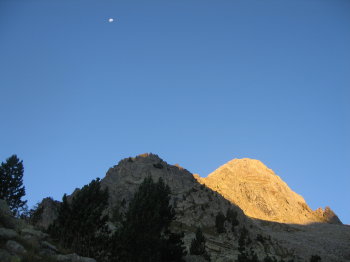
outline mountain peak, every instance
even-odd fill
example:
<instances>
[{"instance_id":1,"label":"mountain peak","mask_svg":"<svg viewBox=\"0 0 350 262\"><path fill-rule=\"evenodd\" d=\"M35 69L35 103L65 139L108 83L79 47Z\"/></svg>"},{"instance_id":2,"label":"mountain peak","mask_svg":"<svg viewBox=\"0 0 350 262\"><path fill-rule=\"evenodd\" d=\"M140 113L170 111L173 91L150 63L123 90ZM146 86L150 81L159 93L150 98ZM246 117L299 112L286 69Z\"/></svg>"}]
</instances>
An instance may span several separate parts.
<instances>
[{"instance_id":1,"label":"mountain peak","mask_svg":"<svg viewBox=\"0 0 350 262\"><path fill-rule=\"evenodd\" d=\"M102 187L108 187L110 195L113 201L125 197L130 200L133 193L145 178L149 176L155 181L161 178L169 185L174 195L180 195L185 191L192 187L195 180L190 172L178 165L170 165L159 157L158 155L150 153L146 153L133 157L125 158L116 165L108 170L105 178L101 180Z\"/></svg>"},{"instance_id":2,"label":"mountain peak","mask_svg":"<svg viewBox=\"0 0 350 262\"><path fill-rule=\"evenodd\" d=\"M131 157L125 158L119 161L118 165L120 164L134 162L134 161L139 162L153 162L157 163L160 162L164 162L157 154L149 153L142 153L144 154L140 154L135 157Z\"/></svg>"},{"instance_id":3,"label":"mountain peak","mask_svg":"<svg viewBox=\"0 0 350 262\"><path fill-rule=\"evenodd\" d=\"M234 159L223 165L209 175L205 178L201 178L195 177L199 182L218 192L231 202L237 205L243 210L245 214L251 217L266 220L278 222L300 224L305 224L317 222L342 223L330 209L321 212L320 210L314 211L308 206L303 197L291 190L287 184L269 168L260 161L254 159L244 158L242 159Z\"/></svg>"},{"instance_id":4,"label":"mountain peak","mask_svg":"<svg viewBox=\"0 0 350 262\"><path fill-rule=\"evenodd\" d=\"M270 169L262 162L261 161L256 159L246 158L238 159L240 158L235 158L224 165L221 167L225 167L229 166L237 170L248 170L255 171L255 173L260 174L267 172L274 175L276 174Z\"/></svg>"}]
</instances>

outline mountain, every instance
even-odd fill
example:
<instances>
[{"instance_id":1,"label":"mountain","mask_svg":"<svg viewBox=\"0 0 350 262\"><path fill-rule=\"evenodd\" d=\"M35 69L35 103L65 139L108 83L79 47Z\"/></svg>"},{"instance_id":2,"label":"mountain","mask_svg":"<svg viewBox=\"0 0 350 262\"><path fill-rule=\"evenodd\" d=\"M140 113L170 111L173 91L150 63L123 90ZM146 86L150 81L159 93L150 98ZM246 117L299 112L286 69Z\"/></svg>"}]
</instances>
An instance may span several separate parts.
<instances>
[{"instance_id":1,"label":"mountain","mask_svg":"<svg viewBox=\"0 0 350 262\"><path fill-rule=\"evenodd\" d=\"M187 247L189 247L197 227L201 226L207 238L207 247L213 261L234 261L238 254L238 239L240 230L244 227L248 228L251 241L250 248L254 249L261 261L267 255L287 260L292 258L296 261L308 261L313 254L319 254L324 261L345 261L344 257L350 260L350 250L349 246L350 232L349 227L343 226L331 209L312 211L301 196L293 192L274 172L259 161L249 159L233 160L216 170L205 179L191 173L178 165L170 165L155 154L143 154L135 157L123 159L115 166L109 169L101 184L109 189L111 209L116 206L120 208L123 202L128 203L136 190L145 177L150 176L156 181L161 176L170 187L172 192L172 203L175 208L177 216L176 221L173 225L173 231L184 231L185 235L184 240ZM234 231L230 230L229 222L225 222L226 233L218 234L215 227L215 219L219 212L226 214L229 208L236 212L239 225ZM316 223L311 225L304 225L308 223Z\"/></svg>"},{"instance_id":2,"label":"mountain","mask_svg":"<svg viewBox=\"0 0 350 262\"><path fill-rule=\"evenodd\" d=\"M108 188L110 199L110 208L112 209L116 207L120 208L127 205L134 193L145 178L151 176L155 182L161 177L171 190L171 202L175 209L177 214L177 218L174 226L174 230L189 229L193 234L198 226L205 228L205 230L215 232L215 216L220 212L225 213L229 206L238 213L238 219L243 224L248 222L246 217L240 208L235 205L233 205L219 194L198 183L194 176L189 171L178 165L171 165L164 161L158 156L154 154L143 154L135 157L123 159L115 166L109 169L106 175L101 181L102 188ZM186 240L190 244L192 236Z\"/></svg>"},{"instance_id":3,"label":"mountain","mask_svg":"<svg viewBox=\"0 0 350 262\"><path fill-rule=\"evenodd\" d=\"M108 170L106 175L101 181L101 188L108 188L109 196L109 206L107 211L111 215L115 209L122 214L126 212L129 203L138 187L146 177L152 177L155 182L161 177L171 190L171 204L176 212L176 219L171 226L172 232L183 232L185 245L188 251L197 229L200 226L207 240L206 247L212 261L231 262L236 261L239 253L239 239L246 228L249 241L246 244L246 250L254 250L261 262L267 256L286 261L308 261L312 255L319 255L323 261L337 262L342 261L350 261L350 227L340 223L331 209L312 211L301 196L295 193L276 175L259 161L250 159L234 160L221 167L206 178L201 178L178 165L170 165L155 154L143 154L138 156L124 159ZM217 232L216 219L220 213L224 214L223 232ZM233 227L227 215L229 210L237 215L238 226ZM111 216L109 224L112 228L118 228ZM71 199L80 189L76 189L68 198ZM45 217L53 218L44 212L47 206L42 205ZM47 221L39 221L41 225L49 225ZM203 261L201 260L192 260L189 256L186 261ZM288 214L294 217L288 220Z\"/></svg>"},{"instance_id":4,"label":"mountain","mask_svg":"<svg viewBox=\"0 0 350 262\"><path fill-rule=\"evenodd\" d=\"M121 160L117 165L108 170L106 176L102 179L101 184L103 188L108 188L111 200L110 202L115 203L124 199L128 201L132 198L133 194L146 176L151 176L155 182L161 177L165 180L163 181L170 186L172 191L174 202L193 187L197 183L192 174L185 169L178 166L169 165L158 156L154 154L147 154L142 154L132 158L132 157Z\"/></svg>"},{"instance_id":5,"label":"mountain","mask_svg":"<svg viewBox=\"0 0 350 262\"><path fill-rule=\"evenodd\" d=\"M241 208L247 216L270 221L295 224L308 224L316 222L321 222L341 224L339 219L329 207L326 207L324 211L321 208L314 211L308 206L303 197L292 191L286 183L270 169L264 165L261 161L247 158L242 159L235 159L230 161L217 169L205 178L196 176L197 180L208 187L217 192L227 199Z\"/></svg>"}]
</instances>

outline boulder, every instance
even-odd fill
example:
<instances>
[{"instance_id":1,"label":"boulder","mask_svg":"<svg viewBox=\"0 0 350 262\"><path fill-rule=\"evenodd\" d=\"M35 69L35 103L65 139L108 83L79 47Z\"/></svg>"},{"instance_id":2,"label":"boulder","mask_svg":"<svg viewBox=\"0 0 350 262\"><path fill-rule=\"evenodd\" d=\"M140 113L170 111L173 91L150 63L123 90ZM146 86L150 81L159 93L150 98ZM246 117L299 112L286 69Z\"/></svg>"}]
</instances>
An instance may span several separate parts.
<instances>
[{"instance_id":1,"label":"boulder","mask_svg":"<svg viewBox=\"0 0 350 262\"><path fill-rule=\"evenodd\" d=\"M185 257L185 261L188 262L207 262L207 260L206 260L201 256L193 255L189 255Z\"/></svg>"},{"instance_id":2,"label":"boulder","mask_svg":"<svg viewBox=\"0 0 350 262\"><path fill-rule=\"evenodd\" d=\"M0 261L3 262L11 262L11 256L9 252L3 249L0 249Z\"/></svg>"},{"instance_id":3,"label":"boulder","mask_svg":"<svg viewBox=\"0 0 350 262\"><path fill-rule=\"evenodd\" d=\"M78 256L77 254L73 253L74 254L60 255L55 256L55 259L59 262L96 262L96 260L92 258Z\"/></svg>"},{"instance_id":4,"label":"boulder","mask_svg":"<svg viewBox=\"0 0 350 262\"><path fill-rule=\"evenodd\" d=\"M56 255L57 253L52 250L48 249L43 249L39 251L39 255L43 257L51 257Z\"/></svg>"},{"instance_id":5,"label":"boulder","mask_svg":"<svg viewBox=\"0 0 350 262\"><path fill-rule=\"evenodd\" d=\"M12 229L4 228L0 228L0 239L7 240L12 239L18 237L18 235L16 231Z\"/></svg>"},{"instance_id":6,"label":"boulder","mask_svg":"<svg viewBox=\"0 0 350 262\"><path fill-rule=\"evenodd\" d=\"M31 235L24 235L26 236L21 236L21 239L25 241L25 243L29 245L32 248L36 250L40 248L41 247L40 240L37 238Z\"/></svg>"},{"instance_id":7,"label":"boulder","mask_svg":"<svg viewBox=\"0 0 350 262\"><path fill-rule=\"evenodd\" d=\"M8 240L6 243L6 247L9 252L13 254L15 254L22 255L26 253L26 251L24 247L20 244L17 242L13 240Z\"/></svg>"},{"instance_id":8,"label":"boulder","mask_svg":"<svg viewBox=\"0 0 350 262\"><path fill-rule=\"evenodd\" d=\"M48 234L42 232L31 227L26 227L21 230L21 234L24 236L32 236L40 240L46 239L48 236Z\"/></svg>"},{"instance_id":9,"label":"boulder","mask_svg":"<svg viewBox=\"0 0 350 262\"><path fill-rule=\"evenodd\" d=\"M0 225L4 226L4 227L13 229L16 228L16 220L13 216L5 200L0 199Z\"/></svg>"},{"instance_id":10,"label":"boulder","mask_svg":"<svg viewBox=\"0 0 350 262\"><path fill-rule=\"evenodd\" d=\"M52 244L46 241L42 241L41 244L41 246L42 248L51 250L57 253L58 251L58 249Z\"/></svg>"}]
</instances>

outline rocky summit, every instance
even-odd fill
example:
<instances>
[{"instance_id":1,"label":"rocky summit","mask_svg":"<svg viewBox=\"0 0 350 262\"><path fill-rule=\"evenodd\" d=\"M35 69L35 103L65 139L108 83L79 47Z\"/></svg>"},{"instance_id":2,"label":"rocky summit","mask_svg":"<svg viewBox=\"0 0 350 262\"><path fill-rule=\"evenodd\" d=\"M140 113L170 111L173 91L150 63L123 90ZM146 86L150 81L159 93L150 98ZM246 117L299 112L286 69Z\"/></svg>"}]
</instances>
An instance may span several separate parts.
<instances>
[{"instance_id":1,"label":"rocky summit","mask_svg":"<svg viewBox=\"0 0 350 262\"><path fill-rule=\"evenodd\" d=\"M225 164L217 169L205 178L195 176L199 182L210 188L241 208L247 216L270 221L295 224L308 224L316 222L324 222L328 223L341 224L339 219L328 206L324 211L321 207L315 211L311 210L302 196L292 191L286 183L270 169L264 165L261 161L247 158L242 159L235 159Z\"/></svg>"}]
</instances>

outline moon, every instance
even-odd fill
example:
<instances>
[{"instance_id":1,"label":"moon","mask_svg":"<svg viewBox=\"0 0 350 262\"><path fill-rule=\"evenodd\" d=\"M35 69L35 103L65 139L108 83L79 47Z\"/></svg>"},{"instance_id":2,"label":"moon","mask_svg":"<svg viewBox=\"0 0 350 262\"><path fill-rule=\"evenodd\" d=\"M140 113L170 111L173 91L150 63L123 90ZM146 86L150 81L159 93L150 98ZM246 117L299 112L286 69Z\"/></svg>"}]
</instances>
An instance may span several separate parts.
<instances>
[{"instance_id":1,"label":"moon","mask_svg":"<svg viewBox=\"0 0 350 262\"><path fill-rule=\"evenodd\" d=\"M110 23L114 22L114 19L113 18L109 18L108 21Z\"/></svg>"}]
</instances>

